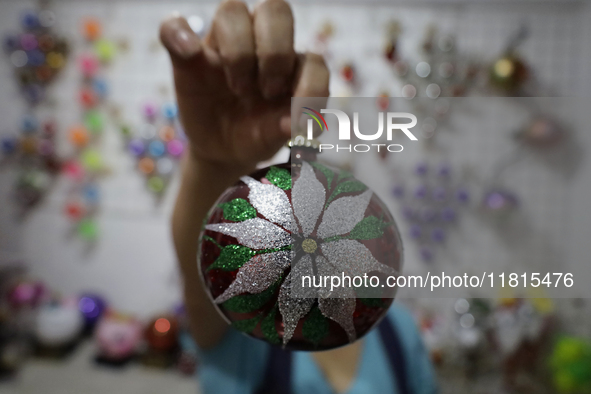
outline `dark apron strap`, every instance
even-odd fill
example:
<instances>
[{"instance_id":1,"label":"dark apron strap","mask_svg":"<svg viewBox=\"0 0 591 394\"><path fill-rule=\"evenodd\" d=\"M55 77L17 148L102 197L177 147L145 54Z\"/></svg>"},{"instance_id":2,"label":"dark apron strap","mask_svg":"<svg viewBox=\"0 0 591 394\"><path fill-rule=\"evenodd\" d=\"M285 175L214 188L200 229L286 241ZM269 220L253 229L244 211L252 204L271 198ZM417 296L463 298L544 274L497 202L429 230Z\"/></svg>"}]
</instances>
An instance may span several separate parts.
<instances>
[{"instance_id":1,"label":"dark apron strap","mask_svg":"<svg viewBox=\"0 0 591 394\"><path fill-rule=\"evenodd\" d=\"M395 376L398 390L398 394L410 394L410 390L408 384L408 378L406 364L406 358L404 354L401 342L394 325L387 315L378 326L378 328L390 365Z\"/></svg>"},{"instance_id":2,"label":"dark apron strap","mask_svg":"<svg viewBox=\"0 0 591 394\"><path fill-rule=\"evenodd\" d=\"M270 346L270 349L266 367L261 386L256 392L256 394L291 394L292 355L290 351L284 350L278 346Z\"/></svg>"},{"instance_id":3,"label":"dark apron strap","mask_svg":"<svg viewBox=\"0 0 591 394\"><path fill-rule=\"evenodd\" d=\"M292 355L290 351L286 351L277 346L271 346L261 386L256 392L256 394L291 394ZM387 315L377 327L393 372L395 376L398 394L410 394L408 383L404 352L401 343L394 326Z\"/></svg>"}]
</instances>

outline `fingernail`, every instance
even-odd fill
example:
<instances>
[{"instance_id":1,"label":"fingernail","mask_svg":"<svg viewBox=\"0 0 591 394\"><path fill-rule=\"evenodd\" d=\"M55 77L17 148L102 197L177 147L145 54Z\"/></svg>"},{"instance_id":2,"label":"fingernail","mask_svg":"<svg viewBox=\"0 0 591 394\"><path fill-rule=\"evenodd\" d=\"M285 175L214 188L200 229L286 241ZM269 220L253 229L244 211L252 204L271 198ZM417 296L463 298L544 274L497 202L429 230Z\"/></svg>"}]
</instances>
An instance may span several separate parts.
<instances>
[{"instance_id":1,"label":"fingernail","mask_svg":"<svg viewBox=\"0 0 591 394\"><path fill-rule=\"evenodd\" d=\"M196 36L191 32L189 32L181 27L177 27L172 33L170 39L170 44L175 53L179 56L184 58L188 58L193 56L199 52L201 48L198 40Z\"/></svg>"},{"instance_id":2,"label":"fingernail","mask_svg":"<svg viewBox=\"0 0 591 394\"><path fill-rule=\"evenodd\" d=\"M281 77L270 77L266 79L264 87L264 94L266 98L271 98L279 95L285 91L286 87L285 78Z\"/></svg>"}]
</instances>

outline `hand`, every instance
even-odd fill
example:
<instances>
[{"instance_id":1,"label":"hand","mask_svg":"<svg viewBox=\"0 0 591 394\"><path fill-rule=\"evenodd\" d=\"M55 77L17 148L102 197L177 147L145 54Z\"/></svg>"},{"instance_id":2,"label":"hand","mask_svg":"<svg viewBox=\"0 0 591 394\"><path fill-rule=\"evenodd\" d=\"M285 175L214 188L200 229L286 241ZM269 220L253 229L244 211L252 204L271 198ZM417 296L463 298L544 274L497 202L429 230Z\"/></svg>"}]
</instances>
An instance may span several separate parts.
<instances>
[{"instance_id":1,"label":"hand","mask_svg":"<svg viewBox=\"0 0 591 394\"><path fill-rule=\"evenodd\" d=\"M213 20L211 29L203 41L192 31L185 19L175 15L162 23L160 30L161 40L169 52L173 65L176 90L181 120L190 143L190 151L195 161L224 167L252 169L258 162L272 157L291 136L290 97L328 97L329 72L322 57L313 53L296 54L293 47L294 35L293 16L289 4L282 0L266 0L258 4L251 15L245 3L235 0L229 0L220 4Z\"/></svg>"}]
</instances>

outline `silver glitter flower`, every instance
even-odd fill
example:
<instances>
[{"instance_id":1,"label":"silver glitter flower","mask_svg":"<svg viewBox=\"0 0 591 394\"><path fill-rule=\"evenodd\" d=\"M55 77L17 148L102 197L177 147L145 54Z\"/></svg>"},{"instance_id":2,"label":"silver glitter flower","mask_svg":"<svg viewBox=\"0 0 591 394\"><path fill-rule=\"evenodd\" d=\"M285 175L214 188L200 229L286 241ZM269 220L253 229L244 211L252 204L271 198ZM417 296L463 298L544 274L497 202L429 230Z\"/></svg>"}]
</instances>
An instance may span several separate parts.
<instances>
[{"instance_id":1,"label":"silver glitter flower","mask_svg":"<svg viewBox=\"0 0 591 394\"><path fill-rule=\"evenodd\" d=\"M291 268L279 289L278 306L284 323L283 345L291 340L299 321L308 314L316 302L321 313L341 326L351 342L357 338L352 319L356 304L356 295L353 288L342 286L330 291L330 287L304 288L296 285L303 276L347 275L351 277L363 275L373 271L391 275L397 273L394 269L377 261L368 248L351 236L364 217L373 193L368 189L357 195L333 198L327 206L327 190L317 178L313 168L308 162L302 162L300 176L293 184L291 193L292 205L284 190L272 184L265 184L247 176L240 179L249 187L248 200L265 219L255 218L236 223L210 224L205 229L234 237L242 245L256 250L267 249L266 253L256 255L240 268L233 283L214 301L219 304L235 296L246 293L257 294L267 289L283 277L287 269ZM291 252L277 250L291 246Z\"/></svg>"}]
</instances>

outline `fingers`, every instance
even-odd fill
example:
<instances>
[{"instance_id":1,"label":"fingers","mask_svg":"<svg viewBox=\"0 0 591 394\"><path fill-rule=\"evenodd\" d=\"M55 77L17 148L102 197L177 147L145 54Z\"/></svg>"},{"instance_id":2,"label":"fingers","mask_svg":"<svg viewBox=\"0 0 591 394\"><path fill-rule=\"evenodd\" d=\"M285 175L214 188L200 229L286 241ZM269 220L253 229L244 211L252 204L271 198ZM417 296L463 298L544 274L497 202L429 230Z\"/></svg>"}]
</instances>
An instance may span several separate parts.
<instances>
[{"instance_id":1,"label":"fingers","mask_svg":"<svg viewBox=\"0 0 591 394\"><path fill-rule=\"evenodd\" d=\"M160 39L163 44L168 50L173 58L187 59L197 56L202 50L202 43L198 36L194 33L185 19L177 15L173 15L161 22L160 31Z\"/></svg>"},{"instance_id":2,"label":"fingers","mask_svg":"<svg viewBox=\"0 0 591 394\"><path fill-rule=\"evenodd\" d=\"M283 132L287 132L286 127L293 128L295 130L305 130L308 117L302 115L302 107L313 108L316 111L326 107L329 94L329 87L330 73L323 57L317 54L311 53L307 53L299 56L297 62L294 82L293 93L294 100L291 111L291 119L281 119L281 127ZM314 136L318 136L322 131L315 121L313 125Z\"/></svg>"},{"instance_id":3,"label":"fingers","mask_svg":"<svg viewBox=\"0 0 591 394\"><path fill-rule=\"evenodd\" d=\"M242 95L251 92L254 87L256 75L256 63L255 46L252 19L247 7L242 1L230 0L221 4L216 13L213 23L210 39L211 43L218 52L224 67L229 87L235 94Z\"/></svg>"},{"instance_id":4,"label":"fingers","mask_svg":"<svg viewBox=\"0 0 591 394\"><path fill-rule=\"evenodd\" d=\"M293 15L290 7L284 0L266 0L259 4L254 11L254 35L256 47L256 54L258 61L258 85L264 97L269 99L289 92L294 71L296 56L294 49L294 26Z\"/></svg>"}]
</instances>

